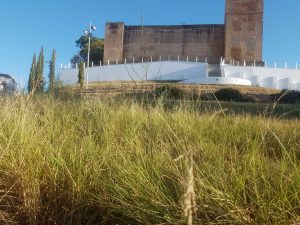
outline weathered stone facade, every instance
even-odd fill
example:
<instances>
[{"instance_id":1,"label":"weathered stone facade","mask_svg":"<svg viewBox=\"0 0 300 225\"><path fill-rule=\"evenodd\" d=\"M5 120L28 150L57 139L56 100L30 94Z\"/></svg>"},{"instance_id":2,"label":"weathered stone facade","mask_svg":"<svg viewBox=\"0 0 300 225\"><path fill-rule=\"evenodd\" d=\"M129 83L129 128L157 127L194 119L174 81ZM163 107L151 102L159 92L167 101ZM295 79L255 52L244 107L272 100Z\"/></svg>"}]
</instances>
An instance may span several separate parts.
<instances>
[{"instance_id":1,"label":"weathered stone facade","mask_svg":"<svg viewBox=\"0 0 300 225\"><path fill-rule=\"evenodd\" d=\"M106 30L105 38L104 63L112 63L124 61L126 59L131 61L134 59L148 59L157 60L161 57L175 59L188 57L195 60L206 60L210 63L219 63L222 56L229 60L262 61L262 55L263 14L263 0L226 0L226 6L225 25L190 25L168 26L127 26L123 23L106 23Z\"/></svg>"},{"instance_id":2,"label":"weathered stone facade","mask_svg":"<svg viewBox=\"0 0 300 225\"><path fill-rule=\"evenodd\" d=\"M183 25L181 26L148 26L144 27L136 26L125 27L123 57L128 58L134 58L143 57L148 58L152 56L157 60L162 55L165 59L170 56L170 58L175 59L178 57L190 56L190 59L197 57L202 61L206 57L213 62L218 62L224 50L224 46L223 42L224 38L224 25L189 25L187 26Z\"/></svg>"},{"instance_id":3,"label":"weathered stone facade","mask_svg":"<svg viewBox=\"0 0 300 225\"><path fill-rule=\"evenodd\" d=\"M225 28L225 59L230 60L262 61L262 48L263 26L263 0L227 0L226 3Z\"/></svg>"},{"instance_id":4,"label":"weathered stone facade","mask_svg":"<svg viewBox=\"0 0 300 225\"><path fill-rule=\"evenodd\" d=\"M109 60L116 62L118 60L122 60L123 58L124 35L125 27L124 23L107 23L106 26L105 38L105 42L104 47L105 45L104 54L104 62L108 63L108 59Z\"/></svg>"}]
</instances>

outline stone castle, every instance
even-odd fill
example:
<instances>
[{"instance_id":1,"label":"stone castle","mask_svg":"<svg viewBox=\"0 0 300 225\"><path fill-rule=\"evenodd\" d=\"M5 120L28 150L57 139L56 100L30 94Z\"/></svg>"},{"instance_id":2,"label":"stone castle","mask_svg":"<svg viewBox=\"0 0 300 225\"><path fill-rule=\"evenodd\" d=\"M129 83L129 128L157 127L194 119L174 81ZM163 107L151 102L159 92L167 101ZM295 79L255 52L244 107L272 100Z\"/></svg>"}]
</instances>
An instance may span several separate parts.
<instances>
[{"instance_id":1,"label":"stone castle","mask_svg":"<svg viewBox=\"0 0 300 225\"><path fill-rule=\"evenodd\" d=\"M205 59L208 63L213 64L219 63L222 56L227 61L233 60L251 62L255 61L258 62L262 61L263 20L263 14L264 4L263 0L226 0L225 20L225 24L211 25L197 25L157 26L128 26L121 22L117 23L107 23L105 37L104 63L124 62L126 60L142 59L150 58L154 61L162 57L166 57L174 59L190 57L200 61Z\"/></svg>"},{"instance_id":2,"label":"stone castle","mask_svg":"<svg viewBox=\"0 0 300 225\"><path fill-rule=\"evenodd\" d=\"M278 68L276 62L273 67L262 61L263 20L264 0L226 0L225 23L220 25L191 25L169 26L127 26L123 23L106 23L104 58L104 63L99 66L88 68L86 75L86 82L125 81L136 81L145 80L158 82L165 81L170 81L182 84L229 85L248 85L277 89L300 90L300 68L298 64L293 68L288 68L286 63L284 68ZM65 84L77 84L78 68L61 69L60 78Z\"/></svg>"}]
</instances>

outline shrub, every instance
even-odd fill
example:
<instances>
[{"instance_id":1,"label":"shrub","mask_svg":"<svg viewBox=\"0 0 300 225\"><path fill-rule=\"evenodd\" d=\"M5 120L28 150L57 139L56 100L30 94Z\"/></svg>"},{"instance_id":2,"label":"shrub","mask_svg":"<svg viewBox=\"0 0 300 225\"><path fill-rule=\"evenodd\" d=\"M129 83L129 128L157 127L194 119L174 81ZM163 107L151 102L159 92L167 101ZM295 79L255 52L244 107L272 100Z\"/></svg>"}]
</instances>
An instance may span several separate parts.
<instances>
[{"instance_id":1,"label":"shrub","mask_svg":"<svg viewBox=\"0 0 300 225\"><path fill-rule=\"evenodd\" d=\"M79 100L83 98L83 95L79 94L81 93L76 92L70 88L66 87L62 87L58 86L55 89L54 96L55 98L66 101L72 100Z\"/></svg>"},{"instance_id":2,"label":"shrub","mask_svg":"<svg viewBox=\"0 0 300 225\"><path fill-rule=\"evenodd\" d=\"M173 85L164 85L155 89L154 93L156 97L164 97L174 99L182 99L180 98L184 97L185 93L184 91Z\"/></svg>"},{"instance_id":3,"label":"shrub","mask_svg":"<svg viewBox=\"0 0 300 225\"><path fill-rule=\"evenodd\" d=\"M224 88L219 90L214 93L217 99L221 101L244 101L244 97L243 96L240 92L239 90L231 88Z\"/></svg>"},{"instance_id":4,"label":"shrub","mask_svg":"<svg viewBox=\"0 0 300 225\"><path fill-rule=\"evenodd\" d=\"M282 92L278 94L273 95L271 96L272 100L277 101L279 101L279 103L286 104L299 104L300 102L300 92L298 91L294 91L282 90Z\"/></svg>"}]
</instances>

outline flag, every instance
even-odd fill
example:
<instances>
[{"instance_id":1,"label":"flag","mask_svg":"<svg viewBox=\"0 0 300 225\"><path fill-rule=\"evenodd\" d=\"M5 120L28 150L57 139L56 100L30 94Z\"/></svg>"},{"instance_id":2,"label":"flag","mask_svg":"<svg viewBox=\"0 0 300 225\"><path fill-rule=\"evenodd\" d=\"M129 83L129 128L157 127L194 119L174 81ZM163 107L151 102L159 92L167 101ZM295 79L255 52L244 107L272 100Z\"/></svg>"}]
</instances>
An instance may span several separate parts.
<instances>
[{"instance_id":1,"label":"flag","mask_svg":"<svg viewBox=\"0 0 300 225\"><path fill-rule=\"evenodd\" d=\"M91 26L91 28L94 32L96 30L96 26Z\"/></svg>"}]
</instances>

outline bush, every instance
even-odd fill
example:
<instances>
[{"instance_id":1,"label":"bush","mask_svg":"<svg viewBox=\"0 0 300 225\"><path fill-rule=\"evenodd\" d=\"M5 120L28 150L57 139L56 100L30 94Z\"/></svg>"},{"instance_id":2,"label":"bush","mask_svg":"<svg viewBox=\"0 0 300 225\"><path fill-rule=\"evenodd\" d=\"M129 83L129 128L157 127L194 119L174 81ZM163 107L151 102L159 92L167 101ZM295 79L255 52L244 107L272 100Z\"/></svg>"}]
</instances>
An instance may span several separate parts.
<instances>
[{"instance_id":1,"label":"bush","mask_svg":"<svg viewBox=\"0 0 300 225\"><path fill-rule=\"evenodd\" d=\"M295 91L281 90L283 91L279 94L276 94L271 96L272 100L277 101L279 101L279 103L286 104L299 104L300 102L300 93L299 91Z\"/></svg>"},{"instance_id":2,"label":"bush","mask_svg":"<svg viewBox=\"0 0 300 225\"><path fill-rule=\"evenodd\" d=\"M182 99L180 98L184 97L185 93L184 91L180 89L173 85L164 85L155 89L154 93L156 97L164 97L174 99Z\"/></svg>"},{"instance_id":3,"label":"bush","mask_svg":"<svg viewBox=\"0 0 300 225\"><path fill-rule=\"evenodd\" d=\"M224 88L219 90L214 93L217 99L221 101L237 101L235 102L243 101L245 100L243 96L240 92L239 90L231 88Z\"/></svg>"},{"instance_id":4,"label":"bush","mask_svg":"<svg viewBox=\"0 0 300 225\"><path fill-rule=\"evenodd\" d=\"M75 91L70 88L66 87L57 87L56 89L55 87L54 97L61 100L65 101L74 100L79 100L83 98L83 96L79 93Z\"/></svg>"}]
</instances>

